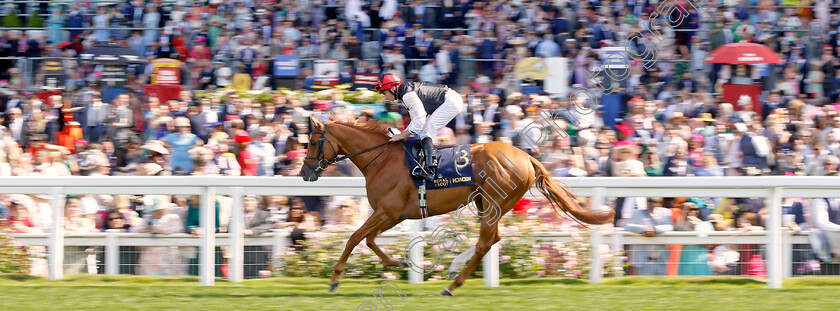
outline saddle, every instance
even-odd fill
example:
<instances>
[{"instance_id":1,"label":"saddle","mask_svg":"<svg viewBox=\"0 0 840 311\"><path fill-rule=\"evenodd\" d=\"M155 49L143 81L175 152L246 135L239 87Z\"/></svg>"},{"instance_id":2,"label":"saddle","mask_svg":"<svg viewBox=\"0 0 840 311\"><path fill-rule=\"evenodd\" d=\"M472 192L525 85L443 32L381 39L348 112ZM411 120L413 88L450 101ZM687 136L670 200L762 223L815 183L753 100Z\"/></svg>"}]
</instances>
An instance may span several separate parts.
<instances>
[{"instance_id":1,"label":"saddle","mask_svg":"<svg viewBox=\"0 0 840 311\"><path fill-rule=\"evenodd\" d=\"M434 182L427 183L428 189L439 189L462 186L467 186L475 184L472 177L472 162L470 145L444 145L435 147L437 150L437 157L438 165ZM414 139L408 139L405 144L406 148L405 163L410 173L416 169L423 170L423 164L422 149L418 140ZM412 177L415 186L420 187L422 184L422 179Z\"/></svg>"},{"instance_id":2,"label":"saddle","mask_svg":"<svg viewBox=\"0 0 840 311\"><path fill-rule=\"evenodd\" d=\"M408 138L410 139L406 139L407 154L410 158L411 163L423 163L423 158L422 153L423 151L421 143L419 139ZM438 161L440 164L440 150L456 147L458 145L436 145L434 146L438 153Z\"/></svg>"},{"instance_id":3,"label":"saddle","mask_svg":"<svg viewBox=\"0 0 840 311\"><path fill-rule=\"evenodd\" d=\"M435 145L438 165L436 172L436 176L433 182L428 182L424 179L411 177L418 188L421 216L423 218L427 217L426 200L426 190L439 189L453 187L474 185L471 157L471 150L470 145ZM410 172L423 169L422 162L423 157L421 157L422 149L419 140L408 138L405 143L406 151L405 162Z\"/></svg>"}]
</instances>

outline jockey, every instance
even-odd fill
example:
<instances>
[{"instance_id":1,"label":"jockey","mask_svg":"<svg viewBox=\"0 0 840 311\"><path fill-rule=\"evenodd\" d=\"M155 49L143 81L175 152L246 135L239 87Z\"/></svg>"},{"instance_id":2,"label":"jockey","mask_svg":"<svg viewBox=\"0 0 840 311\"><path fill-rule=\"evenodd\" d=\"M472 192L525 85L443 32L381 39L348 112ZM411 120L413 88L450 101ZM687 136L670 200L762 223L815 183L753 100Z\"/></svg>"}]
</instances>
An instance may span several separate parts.
<instances>
[{"instance_id":1,"label":"jockey","mask_svg":"<svg viewBox=\"0 0 840 311\"><path fill-rule=\"evenodd\" d=\"M444 127L464 109L464 105L461 95L446 86L412 82L403 83L399 77L391 73L385 73L379 80L374 89L384 95L386 100L391 101L399 100L408 108L411 121L405 131L392 137L391 141L397 141L402 140L413 134L418 134L425 154L425 161L424 172L417 172L412 175L418 178L423 178L430 182L434 180L437 163L433 141L438 131Z\"/></svg>"}]
</instances>

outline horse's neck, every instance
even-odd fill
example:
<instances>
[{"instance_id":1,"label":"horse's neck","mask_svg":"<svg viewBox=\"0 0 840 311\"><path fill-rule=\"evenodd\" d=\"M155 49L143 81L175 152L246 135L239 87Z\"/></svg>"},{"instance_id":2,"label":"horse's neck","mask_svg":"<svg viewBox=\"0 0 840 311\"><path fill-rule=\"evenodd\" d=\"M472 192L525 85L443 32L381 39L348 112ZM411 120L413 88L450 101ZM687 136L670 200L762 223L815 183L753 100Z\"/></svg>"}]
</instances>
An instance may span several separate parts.
<instances>
[{"instance_id":1,"label":"horse's neck","mask_svg":"<svg viewBox=\"0 0 840 311\"><path fill-rule=\"evenodd\" d=\"M333 134L337 141L340 143L345 155L351 155L357 153L384 143L387 141L387 137L361 129L348 126L344 126L344 129ZM383 146L354 156L350 159L360 170L367 169L367 172L363 171L362 172L366 178L369 172L373 172L378 171L377 167L384 164L391 162L391 153L390 149L394 149L398 143L394 143L387 151L382 150L387 146Z\"/></svg>"}]
</instances>

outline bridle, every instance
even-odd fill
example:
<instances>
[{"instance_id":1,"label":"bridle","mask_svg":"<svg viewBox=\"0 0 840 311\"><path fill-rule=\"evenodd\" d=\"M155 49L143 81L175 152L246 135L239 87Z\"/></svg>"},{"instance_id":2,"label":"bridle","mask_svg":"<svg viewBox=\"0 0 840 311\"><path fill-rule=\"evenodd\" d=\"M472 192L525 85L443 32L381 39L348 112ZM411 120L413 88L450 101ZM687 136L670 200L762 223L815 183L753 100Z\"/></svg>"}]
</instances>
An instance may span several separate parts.
<instances>
[{"instance_id":1,"label":"bridle","mask_svg":"<svg viewBox=\"0 0 840 311\"><path fill-rule=\"evenodd\" d=\"M337 156L331 161L325 159L324 148L324 141L328 143L335 154L338 155L337 150L329 139L326 138L326 125L324 125L324 129L320 131L314 131L313 134L320 134L320 137L317 143L318 151L317 157L305 157L305 160L317 160L317 167L313 169L310 165L305 162L304 163L308 168L313 170L319 176L326 168L335 163L376 149L382 146L386 146L380 153L364 166L361 170L364 174L365 169L387 150L391 142L390 140L386 142L373 147L368 148L350 155L342 156Z\"/></svg>"}]
</instances>

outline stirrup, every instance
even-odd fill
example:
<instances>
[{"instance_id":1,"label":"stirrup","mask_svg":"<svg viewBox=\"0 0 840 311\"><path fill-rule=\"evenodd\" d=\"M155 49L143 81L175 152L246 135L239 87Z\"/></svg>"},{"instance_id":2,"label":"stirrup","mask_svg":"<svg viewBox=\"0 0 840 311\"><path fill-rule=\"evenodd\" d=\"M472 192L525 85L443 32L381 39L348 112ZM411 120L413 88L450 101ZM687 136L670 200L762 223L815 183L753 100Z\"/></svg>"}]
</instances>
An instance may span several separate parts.
<instances>
[{"instance_id":1,"label":"stirrup","mask_svg":"<svg viewBox=\"0 0 840 311\"><path fill-rule=\"evenodd\" d=\"M418 178L422 178L426 175L426 171L424 166L420 165L417 165L411 173L411 175Z\"/></svg>"},{"instance_id":2,"label":"stirrup","mask_svg":"<svg viewBox=\"0 0 840 311\"><path fill-rule=\"evenodd\" d=\"M434 170L430 171L428 167L421 166L417 166L413 172L412 171L412 176L419 179L424 179L429 182L433 182L434 180L435 174Z\"/></svg>"}]
</instances>

